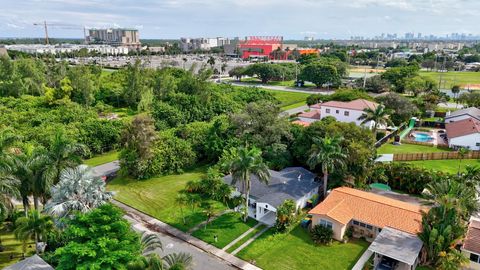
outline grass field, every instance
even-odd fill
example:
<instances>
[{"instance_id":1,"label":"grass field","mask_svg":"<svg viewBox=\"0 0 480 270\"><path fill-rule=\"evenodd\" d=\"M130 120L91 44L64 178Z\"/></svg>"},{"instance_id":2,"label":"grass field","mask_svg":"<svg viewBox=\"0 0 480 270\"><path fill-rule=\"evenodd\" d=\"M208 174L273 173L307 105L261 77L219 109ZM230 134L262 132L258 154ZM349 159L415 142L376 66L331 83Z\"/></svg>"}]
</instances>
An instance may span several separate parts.
<instances>
[{"instance_id":1,"label":"grass field","mask_svg":"<svg viewBox=\"0 0 480 270\"><path fill-rule=\"evenodd\" d=\"M85 164L93 167L117 160L119 152L115 151L111 151L106 153L105 153L86 160L84 162Z\"/></svg>"},{"instance_id":2,"label":"grass field","mask_svg":"<svg viewBox=\"0 0 480 270\"><path fill-rule=\"evenodd\" d=\"M447 152L451 150L445 149L439 149L435 147L426 146L420 145L408 144L394 145L390 143L386 143L376 150L378 154L387 154L408 153L421 153L442 152Z\"/></svg>"},{"instance_id":3,"label":"grass field","mask_svg":"<svg viewBox=\"0 0 480 270\"><path fill-rule=\"evenodd\" d=\"M321 245L316 246L312 241L307 231L298 225L294 230L287 234L274 234L273 228L266 232L244 249L237 254L237 256L247 261L253 261L260 267L266 270L300 269L304 270L315 269L334 270L351 269L358 259L370 244L366 241L354 240L346 244L334 241L331 245L327 246Z\"/></svg>"},{"instance_id":4,"label":"grass field","mask_svg":"<svg viewBox=\"0 0 480 270\"><path fill-rule=\"evenodd\" d=\"M409 161L408 163L427 169L445 172L454 174L458 172L459 160L455 160L449 159L451 160L436 160L414 161ZM480 166L480 159L466 159L461 161L461 171L464 171L466 166Z\"/></svg>"},{"instance_id":5,"label":"grass field","mask_svg":"<svg viewBox=\"0 0 480 270\"><path fill-rule=\"evenodd\" d=\"M270 81L266 84L269 85L276 86L295 87L295 80L286 80L284 81ZM245 78L240 81L243 83L262 84L261 80L257 78ZM308 88L315 87L315 84L309 82L305 82L304 87L304 88Z\"/></svg>"},{"instance_id":6,"label":"grass field","mask_svg":"<svg viewBox=\"0 0 480 270\"><path fill-rule=\"evenodd\" d=\"M306 105L306 100L308 96L310 96L311 95L307 93L291 92L283 91L271 90L267 90L270 92L274 95L276 99L280 101L280 106L282 110L286 110Z\"/></svg>"},{"instance_id":7,"label":"grass field","mask_svg":"<svg viewBox=\"0 0 480 270\"><path fill-rule=\"evenodd\" d=\"M169 175L156 177L146 180L137 180L126 177L118 177L108 184L107 189L115 192L115 199L144 212L181 230L185 231L206 220L206 216L202 208L189 206L184 207L184 213L186 220L186 224L184 224L179 206L175 202L178 192L184 188L186 183L191 180L198 180L205 175L206 167L202 167L177 175ZM215 201L210 201L214 209L217 213L227 209L222 203Z\"/></svg>"},{"instance_id":8,"label":"grass field","mask_svg":"<svg viewBox=\"0 0 480 270\"><path fill-rule=\"evenodd\" d=\"M266 227L266 225L261 225L257 227L251 232L241 239L236 243L226 250L229 254L230 253L234 251L243 244L254 236Z\"/></svg>"},{"instance_id":9,"label":"grass field","mask_svg":"<svg viewBox=\"0 0 480 270\"><path fill-rule=\"evenodd\" d=\"M245 224L242 219L241 214L235 212L233 213L227 213L219 217L206 226L207 228L202 227L194 232L192 235L202 240L219 248L223 248L224 247L249 229L256 225L258 223L253 219L249 218ZM219 241L215 242L214 240L214 235L217 235Z\"/></svg>"},{"instance_id":10,"label":"grass field","mask_svg":"<svg viewBox=\"0 0 480 270\"><path fill-rule=\"evenodd\" d=\"M480 72L455 72L451 71L447 72L431 72L421 71L420 74L421 76L432 79L438 83L441 77L442 81L441 84L441 88L450 89L456 84L461 86L466 87L470 84L480 84Z\"/></svg>"},{"instance_id":11,"label":"grass field","mask_svg":"<svg viewBox=\"0 0 480 270\"><path fill-rule=\"evenodd\" d=\"M7 266L17 262L21 259L20 257L22 253L22 242L15 239L13 233L7 231L2 228L0 231L0 237L2 244L5 248L4 252L0 252L0 270ZM27 252L26 256L29 256L34 253L34 242L32 241L27 244ZM9 256L13 254L14 258L12 261Z\"/></svg>"}]
</instances>

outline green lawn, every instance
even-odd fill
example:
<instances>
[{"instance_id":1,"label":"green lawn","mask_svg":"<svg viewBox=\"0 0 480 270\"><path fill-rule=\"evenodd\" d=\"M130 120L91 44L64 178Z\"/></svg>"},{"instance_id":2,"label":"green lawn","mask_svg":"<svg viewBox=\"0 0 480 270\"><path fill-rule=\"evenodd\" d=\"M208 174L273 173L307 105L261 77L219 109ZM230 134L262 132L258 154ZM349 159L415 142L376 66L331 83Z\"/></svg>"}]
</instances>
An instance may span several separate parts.
<instances>
[{"instance_id":1,"label":"green lawn","mask_svg":"<svg viewBox=\"0 0 480 270\"><path fill-rule=\"evenodd\" d=\"M93 167L117 160L118 160L118 158L119 152L114 150L94 157L86 160L84 162L85 164Z\"/></svg>"},{"instance_id":2,"label":"green lawn","mask_svg":"<svg viewBox=\"0 0 480 270\"><path fill-rule=\"evenodd\" d=\"M306 100L308 96L310 96L311 95L307 93L293 92L282 91L272 90L267 90L273 94L275 98L281 102L280 105L282 111L293 108L299 107L305 105L306 105Z\"/></svg>"},{"instance_id":3,"label":"green lawn","mask_svg":"<svg viewBox=\"0 0 480 270\"><path fill-rule=\"evenodd\" d=\"M169 175L156 177L146 180L136 180L126 177L118 177L108 184L107 189L115 192L115 199L142 211L183 231L187 231L207 218L204 212L199 206L194 208L190 206L184 208L184 214L186 218L186 224L184 224L179 206L175 203L175 199L179 191L183 189L188 181L193 180L199 180L206 172L207 167L202 167L177 175ZM210 201L214 209L217 213L226 209L226 206L219 202L215 201Z\"/></svg>"},{"instance_id":4,"label":"green lawn","mask_svg":"<svg viewBox=\"0 0 480 270\"><path fill-rule=\"evenodd\" d=\"M267 226L262 224L256 228L251 232L241 239L236 243L226 250L229 254L230 253L234 251L243 244L258 233L266 227Z\"/></svg>"},{"instance_id":5,"label":"green lawn","mask_svg":"<svg viewBox=\"0 0 480 270\"><path fill-rule=\"evenodd\" d=\"M437 160L415 161L409 161L408 163L424 168L453 174L458 172L459 160L455 160L449 159L451 160ZM463 171L467 165L472 166L480 166L480 159L466 159L461 161L461 170Z\"/></svg>"},{"instance_id":6,"label":"green lawn","mask_svg":"<svg viewBox=\"0 0 480 270\"><path fill-rule=\"evenodd\" d=\"M432 79L438 83L441 77L442 79L441 88L451 89L453 85L458 84L456 85L461 85L465 87L469 84L480 84L480 72L455 72L451 71L447 72L431 72L421 71L420 74L421 76Z\"/></svg>"},{"instance_id":7,"label":"green lawn","mask_svg":"<svg viewBox=\"0 0 480 270\"><path fill-rule=\"evenodd\" d=\"M445 149L441 149L434 147L426 146L422 145L406 144L406 143L399 145L394 145L390 143L386 143L376 150L378 154L387 154L408 153L421 153L442 152L447 152L451 150Z\"/></svg>"},{"instance_id":8,"label":"green lawn","mask_svg":"<svg viewBox=\"0 0 480 270\"><path fill-rule=\"evenodd\" d=\"M242 219L241 214L235 212L233 213L227 213L219 217L206 226L207 228L202 227L194 232L192 235L202 240L219 248L223 248L224 247L249 229L256 225L258 222L253 219L249 218L245 224ZM214 240L214 235L217 235L219 241L215 242Z\"/></svg>"},{"instance_id":9,"label":"green lawn","mask_svg":"<svg viewBox=\"0 0 480 270\"><path fill-rule=\"evenodd\" d=\"M274 234L273 228L266 232L244 249L237 254L237 256L247 261L253 261L260 267L266 270L299 269L305 270L312 269L334 270L351 269L358 259L368 247L369 243L365 241L353 240L346 244L334 241L331 245L327 246L320 245L318 246L314 245L307 231L298 225L293 231L287 234Z\"/></svg>"},{"instance_id":10,"label":"green lawn","mask_svg":"<svg viewBox=\"0 0 480 270\"><path fill-rule=\"evenodd\" d=\"M271 81L267 82L267 85L278 86L292 87L296 87L295 84L295 80L286 80L284 81ZM243 83L262 84L261 80L257 78L244 78L240 81ZM304 87L304 88L308 88L315 87L315 84L309 82L305 82Z\"/></svg>"},{"instance_id":11,"label":"green lawn","mask_svg":"<svg viewBox=\"0 0 480 270\"><path fill-rule=\"evenodd\" d=\"M0 237L2 244L5 248L4 252L0 252L0 270L7 266L17 262L21 259L20 257L22 253L22 242L15 239L13 233L5 231L4 229L0 229ZM27 252L26 256L29 256L34 253L34 242L32 241L27 244ZM14 259L10 261L10 255L14 254Z\"/></svg>"}]
</instances>

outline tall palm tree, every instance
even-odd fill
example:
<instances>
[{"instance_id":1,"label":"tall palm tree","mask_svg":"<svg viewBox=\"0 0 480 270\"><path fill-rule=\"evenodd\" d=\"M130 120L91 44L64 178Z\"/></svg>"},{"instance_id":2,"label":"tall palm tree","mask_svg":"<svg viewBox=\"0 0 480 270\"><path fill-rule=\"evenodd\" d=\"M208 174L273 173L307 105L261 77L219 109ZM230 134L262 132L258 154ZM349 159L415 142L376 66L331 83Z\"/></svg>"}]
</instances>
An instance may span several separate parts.
<instances>
[{"instance_id":1,"label":"tall palm tree","mask_svg":"<svg viewBox=\"0 0 480 270\"><path fill-rule=\"evenodd\" d=\"M182 217L183 223L185 226L186 222L184 211L184 207L188 205L189 201L189 198L183 193L179 193L176 198L175 201L178 206L180 209L180 213Z\"/></svg>"},{"instance_id":2,"label":"tall palm tree","mask_svg":"<svg viewBox=\"0 0 480 270\"><path fill-rule=\"evenodd\" d=\"M27 217L22 217L18 218L15 224L16 228L14 232L16 238L25 242L29 239L34 239L36 246L36 253L39 253L38 247L38 243L43 240L44 240L47 234L54 229L53 221L50 216L40 214L37 210L33 210L28 213Z\"/></svg>"},{"instance_id":3,"label":"tall palm tree","mask_svg":"<svg viewBox=\"0 0 480 270\"><path fill-rule=\"evenodd\" d=\"M480 207L476 198L476 186L471 186L464 182L449 178L438 181L435 181L427 185L426 188L425 196L428 201L424 204L435 205L440 205L445 206L445 209L454 208L460 215L466 219L473 213L479 210Z\"/></svg>"},{"instance_id":4,"label":"tall palm tree","mask_svg":"<svg viewBox=\"0 0 480 270\"><path fill-rule=\"evenodd\" d=\"M234 185L238 182L242 183L243 187L243 192L245 197L244 206L245 207L244 220L246 223L248 216L248 201L251 185L251 177L254 176L261 182L268 184L270 174L267 166L262 159L262 153L259 149L254 147L250 149L244 147L240 147L236 149L232 149L227 160L223 162L222 166L224 170L230 172L232 176L232 185Z\"/></svg>"},{"instance_id":5,"label":"tall palm tree","mask_svg":"<svg viewBox=\"0 0 480 270\"><path fill-rule=\"evenodd\" d=\"M343 138L338 136L332 137L328 137L322 138L313 137L313 144L311 148L309 157L307 163L313 171L320 163L323 176L323 196L326 197L327 193L328 177L331 172L338 166L344 166L347 156L344 150L341 145Z\"/></svg>"},{"instance_id":6,"label":"tall palm tree","mask_svg":"<svg viewBox=\"0 0 480 270\"><path fill-rule=\"evenodd\" d=\"M85 165L81 165L75 168L68 168L62 171L60 176L60 180L56 185L52 187L52 197L45 206L45 211L50 214L60 217L68 216L73 211L77 211L86 212L103 204L112 198L113 194L105 190L105 184L100 178L93 175L91 168Z\"/></svg>"},{"instance_id":7,"label":"tall palm tree","mask_svg":"<svg viewBox=\"0 0 480 270\"><path fill-rule=\"evenodd\" d=\"M163 245L160 238L157 234L144 232L141 238L141 242L142 254L146 255L151 253L155 251L157 249L159 249L163 251Z\"/></svg>"},{"instance_id":8,"label":"tall palm tree","mask_svg":"<svg viewBox=\"0 0 480 270\"><path fill-rule=\"evenodd\" d=\"M375 139L376 138L378 126L381 125L386 125L391 124L390 117L389 119L388 111L386 110L384 105L380 104L375 108L374 109L370 108L365 108L363 113L358 119L363 124L373 121L374 123L372 130L375 135Z\"/></svg>"},{"instance_id":9,"label":"tall palm tree","mask_svg":"<svg viewBox=\"0 0 480 270\"><path fill-rule=\"evenodd\" d=\"M57 184L60 179L60 175L63 170L67 168L74 168L82 163L82 157L86 152L86 147L82 144L77 143L73 142L67 138L63 131L58 131L55 135L54 139L47 151L46 157L49 161L46 171L47 177L53 180L53 184Z\"/></svg>"},{"instance_id":10,"label":"tall palm tree","mask_svg":"<svg viewBox=\"0 0 480 270\"><path fill-rule=\"evenodd\" d=\"M12 198L20 198L20 193L18 188L21 182L16 178L9 174L5 174L0 172L0 219L5 218L9 212L13 209Z\"/></svg>"}]
</instances>

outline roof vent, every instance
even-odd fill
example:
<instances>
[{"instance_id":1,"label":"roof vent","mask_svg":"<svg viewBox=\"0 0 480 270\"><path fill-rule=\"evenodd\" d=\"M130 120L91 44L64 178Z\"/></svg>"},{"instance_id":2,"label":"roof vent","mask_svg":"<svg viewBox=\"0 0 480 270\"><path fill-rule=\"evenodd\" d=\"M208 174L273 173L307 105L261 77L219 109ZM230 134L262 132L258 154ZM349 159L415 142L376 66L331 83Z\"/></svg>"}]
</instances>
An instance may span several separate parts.
<instances>
[{"instance_id":1,"label":"roof vent","mask_svg":"<svg viewBox=\"0 0 480 270\"><path fill-rule=\"evenodd\" d=\"M302 175L303 174L299 174L297 180L300 181L301 181Z\"/></svg>"}]
</instances>

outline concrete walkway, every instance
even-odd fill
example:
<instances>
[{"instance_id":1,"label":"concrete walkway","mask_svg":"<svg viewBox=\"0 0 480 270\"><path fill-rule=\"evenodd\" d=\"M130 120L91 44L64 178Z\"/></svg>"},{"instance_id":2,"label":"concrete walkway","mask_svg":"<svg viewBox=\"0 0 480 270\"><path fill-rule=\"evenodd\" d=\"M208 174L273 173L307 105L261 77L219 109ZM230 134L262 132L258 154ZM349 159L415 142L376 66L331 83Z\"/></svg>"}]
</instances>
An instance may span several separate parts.
<instances>
[{"instance_id":1,"label":"concrete walkway","mask_svg":"<svg viewBox=\"0 0 480 270\"><path fill-rule=\"evenodd\" d=\"M267 227L263 229L251 238L236 249L230 254L234 255L236 254L243 249L251 243L266 231L271 227Z\"/></svg>"},{"instance_id":2,"label":"concrete walkway","mask_svg":"<svg viewBox=\"0 0 480 270\"><path fill-rule=\"evenodd\" d=\"M223 248L221 249L225 251L245 237L257 228L263 224L261 223L257 223L255 226L249 229L244 233L237 238L235 239Z\"/></svg>"},{"instance_id":3,"label":"concrete walkway","mask_svg":"<svg viewBox=\"0 0 480 270\"><path fill-rule=\"evenodd\" d=\"M113 203L128 213L132 215L137 218L141 219L145 226L149 229L156 232L167 234L174 237L182 240L197 248L198 248L223 260L233 266L239 269L250 270L259 270L261 269L226 252L202 241L165 223L154 218L148 215L122 203L112 199L112 203Z\"/></svg>"},{"instance_id":4,"label":"concrete walkway","mask_svg":"<svg viewBox=\"0 0 480 270\"><path fill-rule=\"evenodd\" d=\"M364 252L364 253L359 259L352 269L353 270L362 270L365 264L369 259L372 256L373 252L368 249Z\"/></svg>"},{"instance_id":5,"label":"concrete walkway","mask_svg":"<svg viewBox=\"0 0 480 270\"><path fill-rule=\"evenodd\" d=\"M229 209L228 209L224 211L215 215L209 219L208 224L212 222L219 217L227 213L233 212L233 210ZM203 227L204 227L207 222L206 220L202 222L193 227L194 228L189 229L187 233L190 234L199 229Z\"/></svg>"},{"instance_id":6,"label":"concrete walkway","mask_svg":"<svg viewBox=\"0 0 480 270\"><path fill-rule=\"evenodd\" d=\"M305 105L291 109L283 111L281 114L289 116L290 115L291 115L303 112L309 109L309 107L308 105Z\"/></svg>"}]
</instances>

